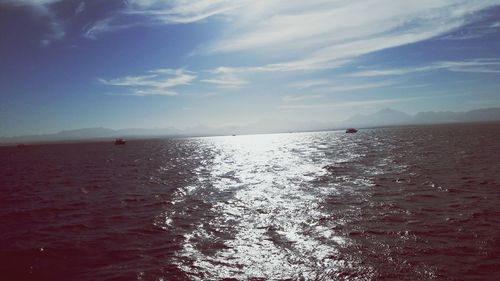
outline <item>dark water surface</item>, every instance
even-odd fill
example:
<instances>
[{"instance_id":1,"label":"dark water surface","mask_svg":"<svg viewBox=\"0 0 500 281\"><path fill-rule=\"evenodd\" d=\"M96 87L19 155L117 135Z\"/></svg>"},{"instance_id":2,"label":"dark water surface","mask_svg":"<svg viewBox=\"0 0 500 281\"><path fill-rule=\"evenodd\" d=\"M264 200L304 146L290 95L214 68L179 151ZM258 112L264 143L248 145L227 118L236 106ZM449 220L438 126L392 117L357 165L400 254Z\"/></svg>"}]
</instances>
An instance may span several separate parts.
<instances>
[{"instance_id":1,"label":"dark water surface","mask_svg":"<svg viewBox=\"0 0 500 281\"><path fill-rule=\"evenodd\" d=\"M124 146L114 146L112 142L68 144L0 148L0 280L438 280L496 280L500 274L500 123L361 130L357 135L333 132L133 141Z\"/></svg>"}]
</instances>

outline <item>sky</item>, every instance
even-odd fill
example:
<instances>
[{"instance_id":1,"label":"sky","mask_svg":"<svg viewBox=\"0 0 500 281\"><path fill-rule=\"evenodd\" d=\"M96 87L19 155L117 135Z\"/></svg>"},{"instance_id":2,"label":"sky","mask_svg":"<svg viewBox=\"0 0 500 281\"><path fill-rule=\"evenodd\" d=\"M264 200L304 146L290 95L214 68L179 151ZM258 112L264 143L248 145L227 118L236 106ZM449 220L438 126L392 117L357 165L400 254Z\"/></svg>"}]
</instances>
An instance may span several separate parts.
<instances>
[{"instance_id":1,"label":"sky","mask_svg":"<svg viewBox=\"0 0 500 281\"><path fill-rule=\"evenodd\" d=\"M384 108L391 108L412 114L422 111L463 111L487 107L500 107L500 0L307 0L51 0L0 0L0 137L52 133L63 130L105 126L112 129L131 128L177 127L181 129L193 126L236 126L267 120L338 122L358 113L372 113Z\"/></svg>"}]
</instances>

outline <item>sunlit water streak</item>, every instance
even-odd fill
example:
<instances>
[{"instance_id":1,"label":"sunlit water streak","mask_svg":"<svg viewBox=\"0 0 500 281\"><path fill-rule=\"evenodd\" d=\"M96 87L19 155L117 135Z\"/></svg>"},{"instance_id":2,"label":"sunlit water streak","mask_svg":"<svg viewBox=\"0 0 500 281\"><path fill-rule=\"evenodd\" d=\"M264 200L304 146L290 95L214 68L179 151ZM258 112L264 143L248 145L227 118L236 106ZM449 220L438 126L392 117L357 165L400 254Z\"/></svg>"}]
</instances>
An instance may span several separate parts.
<instances>
[{"instance_id":1,"label":"sunlit water streak","mask_svg":"<svg viewBox=\"0 0 500 281\"><path fill-rule=\"evenodd\" d=\"M269 279L314 278L320 273L335 266L335 260L330 257L336 253L335 245L325 244L322 240L328 239L340 243L345 243L343 238L337 237L327 228L317 224L326 215L319 205L324 200L316 193L309 190L311 182L327 173L323 167L327 164L321 146L325 140L305 134L241 136L229 138L206 138L202 140L202 149L213 151L216 156L208 173L198 172L197 176L202 182L209 181L216 195L209 199L217 202L207 202L213 205L210 211L215 219L199 225L191 232L186 234L183 249L177 255L194 260L192 266L182 266L184 270L202 278L243 278L254 277ZM212 245L212 241L224 241L218 251L205 253L196 247L200 242ZM333 187L329 192L336 192ZM195 188L205 188L201 185Z\"/></svg>"},{"instance_id":2,"label":"sunlit water streak","mask_svg":"<svg viewBox=\"0 0 500 281\"><path fill-rule=\"evenodd\" d=\"M141 141L132 141L121 147L106 143L52 145L17 148L1 148L0 193L0 273L12 280L79 280L406 280L486 280L497 273L500 254L500 212L497 205L500 200L500 128L498 124L485 124L363 130L357 134L329 132L239 136Z\"/></svg>"}]
</instances>

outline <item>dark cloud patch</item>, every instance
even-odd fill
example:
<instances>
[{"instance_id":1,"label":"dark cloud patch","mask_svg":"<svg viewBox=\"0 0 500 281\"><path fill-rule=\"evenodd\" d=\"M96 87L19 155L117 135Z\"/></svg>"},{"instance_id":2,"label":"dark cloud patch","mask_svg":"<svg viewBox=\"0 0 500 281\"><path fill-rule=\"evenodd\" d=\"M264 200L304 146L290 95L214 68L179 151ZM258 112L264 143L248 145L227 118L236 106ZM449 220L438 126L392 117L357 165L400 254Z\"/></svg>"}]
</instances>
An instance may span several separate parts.
<instances>
[{"instance_id":1,"label":"dark cloud patch","mask_svg":"<svg viewBox=\"0 0 500 281\"><path fill-rule=\"evenodd\" d=\"M0 49L3 53L7 53L21 46L47 46L56 43L66 43L70 45L84 34L87 27L106 19L111 18L120 13L126 3L122 0L109 0L105 1L97 0L66 0L62 1L58 1L48 4L22 4L14 2L0 2L0 32L2 35L2 39L0 43Z\"/></svg>"},{"instance_id":2,"label":"dark cloud patch","mask_svg":"<svg viewBox=\"0 0 500 281\"><path fill-rule=\"evenodd\" d=\"M0 45L0 54L4 55L13 52L23 51L24 49L39 45L41 41L53 32L52 28L46 15L40 13L27 6L12 6L4 4L0 4L0 32L1 36Z\"/></svg>"}]
</instances>

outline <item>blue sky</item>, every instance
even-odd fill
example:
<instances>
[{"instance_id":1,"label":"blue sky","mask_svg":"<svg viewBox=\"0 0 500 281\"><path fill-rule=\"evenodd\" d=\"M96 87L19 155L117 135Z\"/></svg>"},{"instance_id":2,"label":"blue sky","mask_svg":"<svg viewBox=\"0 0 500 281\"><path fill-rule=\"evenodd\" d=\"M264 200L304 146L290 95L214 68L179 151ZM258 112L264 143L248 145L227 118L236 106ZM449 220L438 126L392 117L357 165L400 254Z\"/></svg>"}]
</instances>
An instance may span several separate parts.
<instances>
[{"instance_id":1,"label":"blue sky","mask_svg":"<svg viewBox=\"0 0 500 281\"><path fill-rule=\"evenodd\" d=\"M404 1L382 0L261 0L178 0L166 1L144 0L74 0L0 0L0 136L49 133L61 130L101 126L115 129L137 127L174 127L243 125L265 119L331 122L341 121L357 113L371 113L387 107L411 113L422 111L462 111L484 107L500 107L500 0L410 0Z\"/></svg>"}]
</instances>

